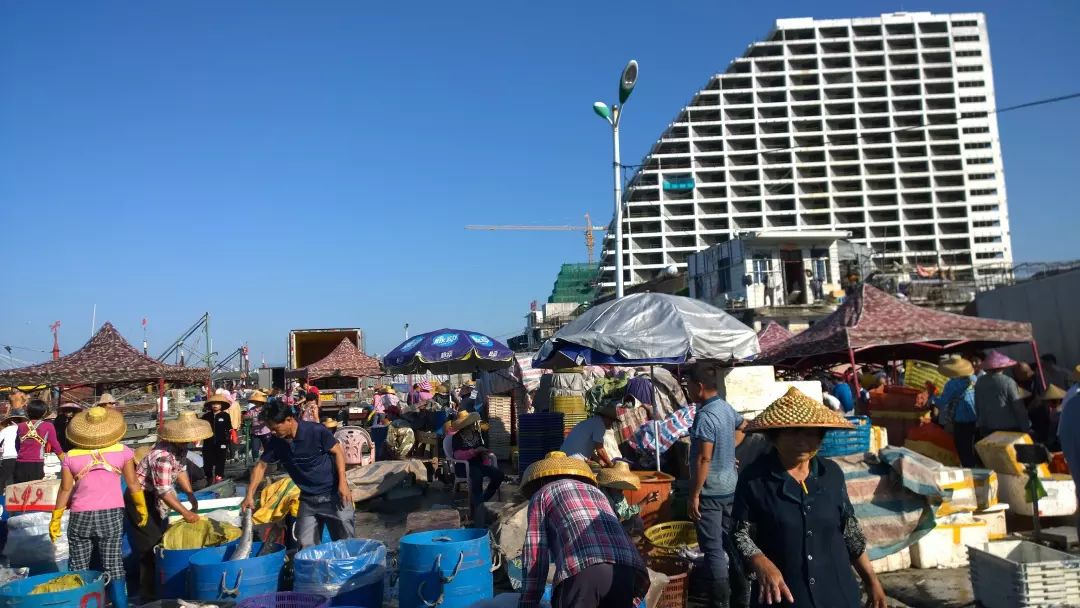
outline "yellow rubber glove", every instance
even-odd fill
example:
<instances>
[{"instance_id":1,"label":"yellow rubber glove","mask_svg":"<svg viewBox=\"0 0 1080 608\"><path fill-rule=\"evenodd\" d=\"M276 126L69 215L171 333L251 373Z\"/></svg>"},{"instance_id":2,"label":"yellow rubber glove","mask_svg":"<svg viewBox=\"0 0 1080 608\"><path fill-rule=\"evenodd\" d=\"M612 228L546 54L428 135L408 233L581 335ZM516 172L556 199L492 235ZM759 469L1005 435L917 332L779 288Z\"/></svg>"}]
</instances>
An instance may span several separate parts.
<instances>
[{"instance_id":1,"label":"yellow rubber glove","mask_svg":"<svg viewBox=\"0 0 1080 608\"><path fill-rule=\"evenodd\" d=\"M150 519L144 492L142 491L138 491L131 494L132 500L134 504L137 517L136 524L139 527L145 527Z\"/></svg>"},{"instance_id":2,"label":"yellow rubber glove","mask_svg":"<svg viewBox=\"0 0 1080 608\"><path fill-rule=\"evenodd\" d=\"M49 534L51 541L55 543L62 534L62 518L66 508L59 506L53 510L49 528Z\"/></svg>"}]
</instances>

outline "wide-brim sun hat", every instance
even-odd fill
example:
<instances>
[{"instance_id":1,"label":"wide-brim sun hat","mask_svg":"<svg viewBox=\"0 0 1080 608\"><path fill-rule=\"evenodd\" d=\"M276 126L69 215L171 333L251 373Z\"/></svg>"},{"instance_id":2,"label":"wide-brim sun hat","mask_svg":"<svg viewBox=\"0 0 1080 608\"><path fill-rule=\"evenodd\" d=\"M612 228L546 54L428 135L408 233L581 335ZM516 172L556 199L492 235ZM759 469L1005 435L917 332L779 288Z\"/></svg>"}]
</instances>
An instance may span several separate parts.
<instances>
[{"instance_id":1,"label":"wide-brim sun hat","mask_svg":"<svg viewBox=\"0 0 1080 608\"><path fill-rule=\"evenodd\" d=\"M938 373L948 378L966 377L974 374L974 366L968 361L960 357L951 357L941 363L938 367Z\"/></svg>"},{"instance_id":2,"label":"wide-brim sun hat","mask_svg":"<svg viewBox=\"0 0 1080 608\"><path fill-rule=\"evenodd\" d=\"M118 404L117 399L112 396L111 393L106 392L101 395L94 404L95 406L114 405Z\"/></svg>"},{"instance_id":3,"label":"wide-brim sun hat","mask_svg":"<svg viewBox=\"0 0 1080 608\"><path fill-rule=\"evenodd\" d=\"M6 422L13 419L28 419L25 409L21 408L11 408L8 414L4 417L3 421Z\"/></svg>"},{"instance_id":4,"label":"wide-brim sun hat","mask_svg":"<svg viewBox=\"0 0 1080 608\"><path fill-rule=\"evenodd\" d=\"M249 402L260 403L266 404L267 398L266 394L261 391L257 390L252 392L248 399Z\"/></svg>"},{"instance_id":5,"label":"wide-brim sun hat","mask_svg":"<svg viewBox=\"0 0 1080 608\"><path fill-rule=\"evenodd\" d=\"M66 402L61 404L57 407L58 411L68 409L72 409L78 411L82 411L86 409L82 404L75 402Z\"/></svg>"},{"instance_id":6,"label":"wide-brim sun hat","mask_svg":"<svg viewBox=\"0 0 1080 608\"><path fill-rule=\"evenodd\" d=\"M134 451L133 460L136 468L140 462L148 456L151 450L151 445L142 445Z\"/></svg>"},{"instance_id":7,"label":"wide-brim sun hat","mask_svg":"<svg viewBox=\"0 0 1080 608\"><path fill-rule=\"evenodd\" d=\"M1040 396L1043 401L1063 400L1067 394L1065 390L1051 383L1047 388L1045 392Z\"/></svg>"},{"instance_id":8,"label":"wide-brim sun hat","mask_svg":"<svg viewBox=\"0 0 1080 608\"><path fill-rule=\"evenodd\" d=\"M204 403L204 407L209 406L214 403L219 403L225 406L229 406L232 402L228 398L228 397L222 394L214 394L209 396L208 396Z\"/></svg>"},{"instance_id":9,"label":"wide-brim sun hat","mask_svg":"<svg viewBox=\"0 0 1080 608\"><path fill-rule=\"evenodd\" d=\"M173 443L189 443L213 437L213 431L210 423L197 417L194 411L182 411L176 419L166 421L159 435L160 439Z\"/></svg>"},{"instance_id":10,"label":"wide-brim sun hat","mask_svg":"<svg viewBox=\"0 0 1080 608\"><path fill-rule=\"evenodd\" d=\"M612 467L600 470L596 477L597 484L603 487L607 487L620 490L631 490L635 491L640 489L640 479L631 471L628 463L623 461L619 461L614 463Z\"/></svg>"},{"instance_id":11,"label":"wide-brim sun hat","mask_svg":"<svg viewBox=\"0 0 1080 608\"><path fill-rule=\"evenodd\" d=\"M334 429L338 428L339 424L337 420L332 418L324 418L321 422L322 425L328 429Z\"/></svg>"},{"instance_id":12,"label":"wide-brim sun hat","mask_svg":"<svg viewBox=\"0 0 1080 608\"><path fill-rule=\"evenodd\" d=\"M68 440L77 447L85 449L101 449L115 444L126 434L127 426L122 413L114 409L100 406L95 406L74 416L66 428L66 435Z\"/></svg>"},{"instance_id":13,"label":"wide-brim sun hat","mask_svg":"<svg viewBox=\"0 0 1080 608\"><path fill-rule=\"evenodd\" d=\"M554 451L548 453L544 458L529 465L522 477L521 486L526 487L533 483L548 477L561 476L573 476L594 483L596 482L596 477L585 461L578 458L574 458L561 451Z\"/></svg>"},{"instance_id":14,"label":"wide-brim sun hat","mask_svg":"<svg viewBox=\"0 0 1080 608\"><path fill-rule=\"evenodd\" d=\"M990 352L983 361L981 367L986 370L1006 369L1014 366L1018 363L1009 357L1004 355L997 351L990 351Z\"/></svg>"},{"instance_id":15,"label":"wide-brim sun hat","mask_svg":"<svg viewBox=\"0 0 1080 608\"><path fill-rule=\"evenodd\" d=\"M808 428L837 429L853 429L854 425L837 412L792 387L781 397L768 406L764 411L747 424L745 432L757 432L775 429Z\"/></svg>"},{"instance_id":16,"label":"wide-brim sun hat","mask_svg":"<svg viewBox=\"0 0 1080 608\"><path fill-rule=\"evenodd\" d=\"M455 432L467 427L478 422L480 418L479 414L472 412L467 412L461 411L451 423L451 427Z\"/></svg>"}]
</instances>

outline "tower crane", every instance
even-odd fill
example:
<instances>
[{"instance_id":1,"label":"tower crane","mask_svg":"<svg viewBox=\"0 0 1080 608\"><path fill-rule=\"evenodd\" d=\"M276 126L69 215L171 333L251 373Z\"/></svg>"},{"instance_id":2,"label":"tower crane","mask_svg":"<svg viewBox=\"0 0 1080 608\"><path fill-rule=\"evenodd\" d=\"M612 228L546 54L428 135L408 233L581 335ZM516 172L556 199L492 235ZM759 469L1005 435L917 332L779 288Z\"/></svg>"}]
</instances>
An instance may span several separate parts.
<instances>
[{"instance_id":1,"label":"tower crane","mask_svg":"<svg viewBox=\"0 0 1080 608\"><path fill-rule=\"evenodd\" d=\"M594 249L595 243L594 232L604 232L608 230L608 226L597 226L592 224L590 215L586 212L585 217L586 226L556 225L466 225L465 230L484 231L498 231L502 230L523 231L583 231L585 235L585 242L587 250L587 257L589 265L594 262Z\"/></svg>"}]
</instances>

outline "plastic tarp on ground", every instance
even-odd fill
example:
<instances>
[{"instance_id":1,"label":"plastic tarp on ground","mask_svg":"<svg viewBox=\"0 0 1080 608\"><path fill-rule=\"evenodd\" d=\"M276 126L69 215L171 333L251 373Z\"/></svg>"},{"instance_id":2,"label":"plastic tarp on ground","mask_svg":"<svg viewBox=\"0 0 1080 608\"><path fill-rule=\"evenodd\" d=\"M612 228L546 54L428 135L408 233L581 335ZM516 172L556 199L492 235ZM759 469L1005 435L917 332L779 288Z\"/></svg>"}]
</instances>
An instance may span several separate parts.
<instances>
[{"instance_id":1,"label":"plastic tarp on ground","mask_svg":"<svg viewBox=\"0 0 1080 608\"><path fill-rule=\"evenodd\" d=\"M978 349L1033 341L1031 323L985 319L944 312L918 306L894 297L872 286L863 284L852 291L845 302L830 315L763 354L762 362L799 368L848 362L852 350L859 361L883 361L909 358L935 361L945 350L958 348Z\"/></svg>"},{"instance_id":2,"label":"plastic tarp on ground","mask_svg":"<svg viewBox=\"0 0 1080 608\"><path fill-rule=\"evenodd\" d=\"M416 480L427 481L427 471L422 461L413 459L397 461L382 461L373 463L369 465L347 470L346 476L353 493L353 500L358 502L374 498L401 486L404 482Z\"/></svg>"},{"instance_id":3,"label":"plastic tarp on ground","mask_svg":"<svg viewBox=\"0 0 1080 608\"><path fill-rule=\"evenodd\" d=\"M294 560L294 592L309 593L332 597L363 588L376 583L381 584L386 575L386 548L384 544L375 540L352 538L305 548L296 553Z\"/></svg>"},{"instance_id":4,"label":"plastic tarp on ground","mask_svg":"<svg viewBox=\"0 0 1080 608\"><path fill-rule=\"evenodd\" d=\"M546 367L588 365L623 365L672 364L684 362L689 358L717 360L746 359L759 354L758 339L754 331L727 313L704 302L686 297L654 293L643 293L631 295L599 304L561 329L543 345L534 360L534 366Z\"/></svg>"}]
</instances>

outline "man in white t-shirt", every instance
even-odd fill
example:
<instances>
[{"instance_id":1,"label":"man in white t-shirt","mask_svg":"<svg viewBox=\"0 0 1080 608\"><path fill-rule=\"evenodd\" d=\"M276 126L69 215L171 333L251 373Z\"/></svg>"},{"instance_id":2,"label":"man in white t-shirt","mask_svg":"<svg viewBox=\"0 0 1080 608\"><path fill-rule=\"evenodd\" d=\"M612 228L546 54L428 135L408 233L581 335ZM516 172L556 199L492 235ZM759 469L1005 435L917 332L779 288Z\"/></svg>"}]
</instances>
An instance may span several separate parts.
<instances>
[{"instance_id":1,"label":"man in white t-shirt","mask_svg":"<svg viewBox=\"0 0 1080 608\"><path fill-rule=\"evenodd\" d=\"M607 430L613 427L618 420L618 413L616 408L612 406L606 406L597 410L593 416L577 424L566 437L561 447L561 451L572 457L584 460L595 460L605 467L611 467L612 459L619 454L608 454L604 446L604 437Z\"/></svg>"}]
</instances>

